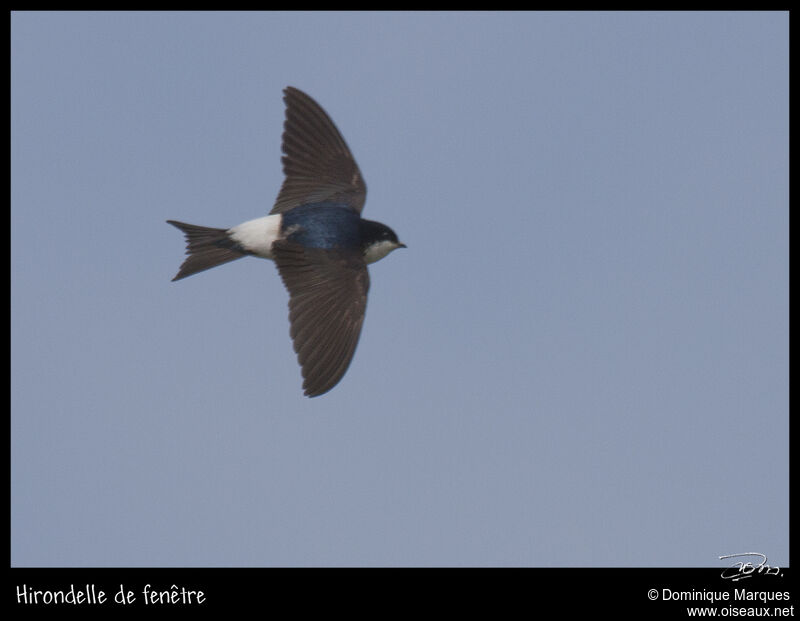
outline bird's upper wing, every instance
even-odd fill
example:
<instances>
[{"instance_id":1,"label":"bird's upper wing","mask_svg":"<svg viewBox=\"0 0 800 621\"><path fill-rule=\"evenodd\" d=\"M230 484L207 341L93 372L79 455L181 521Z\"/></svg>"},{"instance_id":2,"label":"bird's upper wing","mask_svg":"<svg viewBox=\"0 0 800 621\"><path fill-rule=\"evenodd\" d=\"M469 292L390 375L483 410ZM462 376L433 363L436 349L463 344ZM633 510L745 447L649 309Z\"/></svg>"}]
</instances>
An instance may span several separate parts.
<instances>
[{"instance_id":1,"label":"bird's upper wing","mask_svg":"<svg viewBox=\"0 0 800 621\"><path fill-rule=\"evenodd\" d=\"M328 115L310 96L293 87L287 87L284 91L286 114L282 143L283 156L282 160L285 179L271 213L281 213L303 204L326 201L334 201L346 204L359 213L363 210L366 194L366 186L359 169L345 141Z\"/></svg>"},{"instance_id":2,"label":"bird's upper wing","mask_svg":"<svg viewBox=\"0 0 800 621\"><path fill-rule=\"evenodd\" d=\"M306 395L311 397L321 395L335 386L344 375L354 354L364 319L369 281L366 265L359 254L345 251L304 247L288 240L280 240L273 244L274 257L282 279L290 294L290 312L291 334L304 379L303 387Z\"/></svg>"}]
</instances>

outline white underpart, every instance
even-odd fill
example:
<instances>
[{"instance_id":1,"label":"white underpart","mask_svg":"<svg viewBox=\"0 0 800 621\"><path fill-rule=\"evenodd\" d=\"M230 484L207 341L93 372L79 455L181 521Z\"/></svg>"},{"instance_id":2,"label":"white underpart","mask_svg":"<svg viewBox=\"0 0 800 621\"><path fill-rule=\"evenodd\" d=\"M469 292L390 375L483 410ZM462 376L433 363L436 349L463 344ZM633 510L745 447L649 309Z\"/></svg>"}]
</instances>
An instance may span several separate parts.
<instances>
[{"instance_id":1,"label":"white underpart","mask_svg":"<svg viewBox=\"0 0 800 621\"><path fill-rule=\"evenodd\" d=\"M256 255L264 258L273 259L272 245L280 236L281 214L274 214L250 220L229 229L229 237L246 249Z\"/></svg>"},{"instance_id":2,"label":"white underpart","mask_svg":"<svg viewBox=\"0 0 800 621\"><path fill-rule=\"evenodd\" d=\"M364 253L364 258L366 263L373 263L383 258L396 248L400 247L400 245L394 242L387 240L383 240L378 242L377 242L368 247Z\"/></svg>"}]
</instances>

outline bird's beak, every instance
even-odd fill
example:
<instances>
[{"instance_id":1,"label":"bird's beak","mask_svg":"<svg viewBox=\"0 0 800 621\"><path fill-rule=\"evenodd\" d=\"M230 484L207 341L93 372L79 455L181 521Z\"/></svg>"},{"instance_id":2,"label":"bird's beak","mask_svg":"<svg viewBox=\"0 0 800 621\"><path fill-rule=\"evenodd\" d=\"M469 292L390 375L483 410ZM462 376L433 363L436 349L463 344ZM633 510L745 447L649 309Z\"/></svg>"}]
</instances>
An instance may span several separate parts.
<instances>
[{"instance_id":1,"label":"bird's beak","mask_svg":"<svg viewBox=\"0 0 800 621\"><path fill-rule=\"evenodd\" d=\"M407 248L406 244L397 242L399 243L398 244L396 247L397 248Z\"/></svg>"}]
</instances>

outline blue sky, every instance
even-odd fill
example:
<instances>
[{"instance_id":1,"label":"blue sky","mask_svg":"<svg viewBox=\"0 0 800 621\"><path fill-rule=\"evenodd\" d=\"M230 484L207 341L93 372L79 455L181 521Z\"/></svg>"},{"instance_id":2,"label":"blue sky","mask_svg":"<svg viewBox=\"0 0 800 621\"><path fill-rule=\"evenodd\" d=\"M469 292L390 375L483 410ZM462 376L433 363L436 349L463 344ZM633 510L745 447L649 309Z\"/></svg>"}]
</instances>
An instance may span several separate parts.
<instances>
[{"instance_id":1,"label":"blue sky","mask_svg":"<svg viewBox=\"0 0 800 621\"><path fill-rule=\"evenodd\" d=\"M758 550L774 565L788 564L788 423L788 13L84 13L14 12L11 23L11 564L26 566L721 566L719 555ZM172 284L183 257L184 241L166 218L225 228L268 213L280 186L281 90L289 84L308 92L329 112L354 153L369 188L364 216L389 224L409 247L370 267L372 284L362 339L348 373L333 392L306 399L288 332L287 295L271 262L247 258Z\"/></svg>"}]
</instances>

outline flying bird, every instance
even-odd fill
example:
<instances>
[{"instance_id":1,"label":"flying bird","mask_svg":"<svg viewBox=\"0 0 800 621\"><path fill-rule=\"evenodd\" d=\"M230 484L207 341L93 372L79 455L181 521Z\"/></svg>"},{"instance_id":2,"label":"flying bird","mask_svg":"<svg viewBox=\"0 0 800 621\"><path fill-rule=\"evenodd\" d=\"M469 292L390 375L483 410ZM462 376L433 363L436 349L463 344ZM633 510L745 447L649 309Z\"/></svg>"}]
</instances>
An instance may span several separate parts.
<instances>
[{"instance_id":1,"label":"flying bird","mask_svg":"<svg viewBox=\"0 0 800 621\"><path fill-rule=\"evenodd\" d=\"M227 229L198 226L172 220L166 221L185 233L187 257L173 281L246 256L254 256L273 260L290 297L289 306L290 333L302 372L304 394L310 397L322 395L333 388L343 377L353 357L364 320L369 284L368 264L379 260L398 248L406 248L389 226L361 218L366 196L366 184L344 139L322 107L308 95L292 86L284 90L286 114L282 139L282 161L285 178L270 214Z\"/></svg>"}]
</instances>

